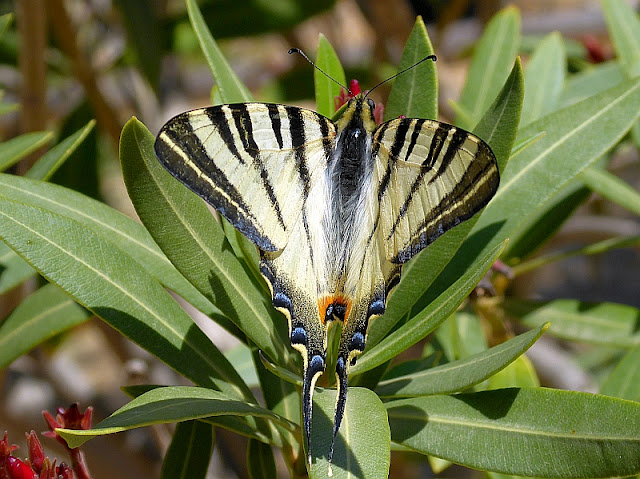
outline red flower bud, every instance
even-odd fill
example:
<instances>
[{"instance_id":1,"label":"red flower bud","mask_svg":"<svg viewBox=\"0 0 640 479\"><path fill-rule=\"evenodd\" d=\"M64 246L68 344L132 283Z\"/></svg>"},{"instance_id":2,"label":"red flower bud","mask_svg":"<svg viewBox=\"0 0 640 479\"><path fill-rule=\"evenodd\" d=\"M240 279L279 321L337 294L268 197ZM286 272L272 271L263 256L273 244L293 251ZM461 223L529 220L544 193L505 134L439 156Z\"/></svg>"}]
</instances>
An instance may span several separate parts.
<instances>
[{"instance_id":1,"label":"red flower bud","mask_svg":"<svg viewBox=\"0 0 640 479\"><path fill-rule=\"evenodd\" d=\"M29 451L29 459L31 466L36 473L40 473L41 472L45 457L43 448L34 430L27 434L26 435Z\"/></svg>"},{"instance_id":2,"label":"red flower bud","mask_svg":"<svg viewBox=\"0 0 640 479\"><path fill-rule=\"evenodd\" d=\"M57 473L56 479L73 479L73 472L71 468L64 463L62 463L57 467L56 471L56 475Z\"/></svg>"},{"instance_id":3,"label":"red flower bud","mask_svg":"<svg viewBox=\"0 0 640 479\"><path fill-rule=\"evenodd\" d=\"M12 456L8 456L5 463L8 474L8 479L38 479L37 476L29 466L25 463L19 459Z\"/></svg>"}]
</instances>

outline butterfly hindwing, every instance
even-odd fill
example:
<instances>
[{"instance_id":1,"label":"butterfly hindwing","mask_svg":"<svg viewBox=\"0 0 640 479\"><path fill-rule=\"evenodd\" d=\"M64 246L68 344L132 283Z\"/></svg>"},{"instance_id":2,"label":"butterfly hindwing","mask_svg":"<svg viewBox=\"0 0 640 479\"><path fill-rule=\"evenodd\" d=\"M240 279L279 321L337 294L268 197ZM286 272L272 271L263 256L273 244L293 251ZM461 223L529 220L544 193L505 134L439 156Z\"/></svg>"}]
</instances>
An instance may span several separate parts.
<instances>
[{"instance_id":1,"label":"butterfly hindwing","mask_svg":"<svg viewBox=\"0 0 640 479\"><path fill-rule=\"evenodd\" d=\"M179 180L213 206L235 227L264 251L275 251L284 248L291 230L296 222L309 191L326 166L327 159L325 148L335 134L334 125L325 118L309 110L282 105L259 103L245 103L216 106L187 112L174 117L161 129L155 145L156 154L163 165Z\"/></svg>"},{"instance_id":2,"label":"butterfly hindwing","mask_svg":"<svg viewBox=\"0 0 640 479\"><path fill-rule=\"evenodd\" d=\"M472 216L488 203L498 187L499 177L496 159L488 145L476 136L454 126L432 120L412 119L396 119L381 125L374 135L380 212L380 234L384 243L387 258L393 263L403 264L445 232Z\"/></svg>"}]
</instances>

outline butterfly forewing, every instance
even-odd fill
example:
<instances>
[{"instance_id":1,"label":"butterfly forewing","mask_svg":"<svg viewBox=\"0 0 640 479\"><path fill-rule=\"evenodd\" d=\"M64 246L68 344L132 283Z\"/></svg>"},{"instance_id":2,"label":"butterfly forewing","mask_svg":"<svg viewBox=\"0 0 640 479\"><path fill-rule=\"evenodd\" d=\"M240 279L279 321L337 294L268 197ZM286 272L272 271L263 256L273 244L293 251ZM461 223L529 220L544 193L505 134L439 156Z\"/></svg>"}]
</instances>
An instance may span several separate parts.
<instances>
[{"instance_id":1,"label":"butterfly forewing","mask_svg":"<svg viewBox=\"0 0 640 479\"><path fill-rule=\"evenodd\" d=\"M496 160L489 147L479 138L463 130L450 125L430 120L412 119L398 119L383 124L374 135L374 150L377 154L376 168L380 209L380 234L385 245L386 257L394 263L404 263L449 229L469 218L486 205L497 189L499 178Z\"/></svg>"},{"instance_id":2,"label":"butterfly forewing","mask_svg":"<svg viewBox=\"0 0 640 479\"><path fill-rule=\"evenodd\" d=\"M213 206L240 231L265 252L283 249L293 227L301 213L303 204L310 190L326 167L327 157L325 149L335 135L335 128L330 121L312 111L281 105L258 103L224 105L190 111L174 117L161 130L155 145L156 154L163 165L179 180Z\"/></svg>"}]
</instances>

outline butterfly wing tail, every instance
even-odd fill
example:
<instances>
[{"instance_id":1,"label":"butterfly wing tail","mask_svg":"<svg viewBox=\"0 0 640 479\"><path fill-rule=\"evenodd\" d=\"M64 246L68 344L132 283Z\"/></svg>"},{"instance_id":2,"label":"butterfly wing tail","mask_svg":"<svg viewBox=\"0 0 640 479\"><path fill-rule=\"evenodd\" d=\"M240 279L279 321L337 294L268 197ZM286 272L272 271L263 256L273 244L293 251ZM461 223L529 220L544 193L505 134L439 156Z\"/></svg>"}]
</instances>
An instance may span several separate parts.
<instances>
[{"instance_id":1,"label":"butterfly wing tail","mask_svg":"<svg viewBox=\"0 0 640 479\"><path fill-rule=\"evenodd\" d=\"M336 365L337 392L334 419L333 436L328 456L329 468L329 476L332 475L331 465L334 451L335 443L345 410L348 386L347 377L347 357L340 355L337 360Z\"/></svg>"},{"instance_id":2,"label":"butterfly wing tail","mask_svg":"<svg viewBox=\"0 0 640 479\"><path fill-rule=\"evenodd\" d=\"M326 364L325 359L325 355L315 352L309 352L304 365L302 398L303 412L303 420L307 446L307 457L309 465L311 465L311 438L312 416L312 399L316 381L324 371Z\"/></svg>"}]
</instances>

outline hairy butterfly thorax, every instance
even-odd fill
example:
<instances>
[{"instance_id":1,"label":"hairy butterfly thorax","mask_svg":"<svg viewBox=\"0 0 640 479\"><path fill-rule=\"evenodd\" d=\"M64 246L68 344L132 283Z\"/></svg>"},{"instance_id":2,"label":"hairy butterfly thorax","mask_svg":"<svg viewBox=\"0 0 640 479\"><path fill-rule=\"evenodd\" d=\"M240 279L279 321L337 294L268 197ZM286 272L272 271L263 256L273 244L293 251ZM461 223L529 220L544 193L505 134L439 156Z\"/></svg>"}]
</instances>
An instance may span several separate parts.
<instances>
[{"instance_id":1,"label":"hairy butterfly thorax","mask_svg":"<svg viewBox=\"0 0 640 479\"><path fill-rule=\"evenodd\" d=\"M348 371L365 348L369 323L385 311L388 295L399 280L402 265L446 231L472 216L488 203L499 185L497 162L488 145L474 135L451 125L427 119L398 118L379 125L374 120L374 102L364 94L357 94L349 102L336 123L312 111L296 107L264 103L247 103L216 106L183 113L170 120L160 131L154 147L159 160L171 174L204 199L260 249L260 269L270 287L274 306L288 319L291 346L301 353L303 365L302 411L309 463L313 390L327 363L327 329L332 322L340 321L342 325L335 370L337 395L332 443L328 458L331 463L335 438L338 433L346 405Z\"/></svg>"}]
</instances>

